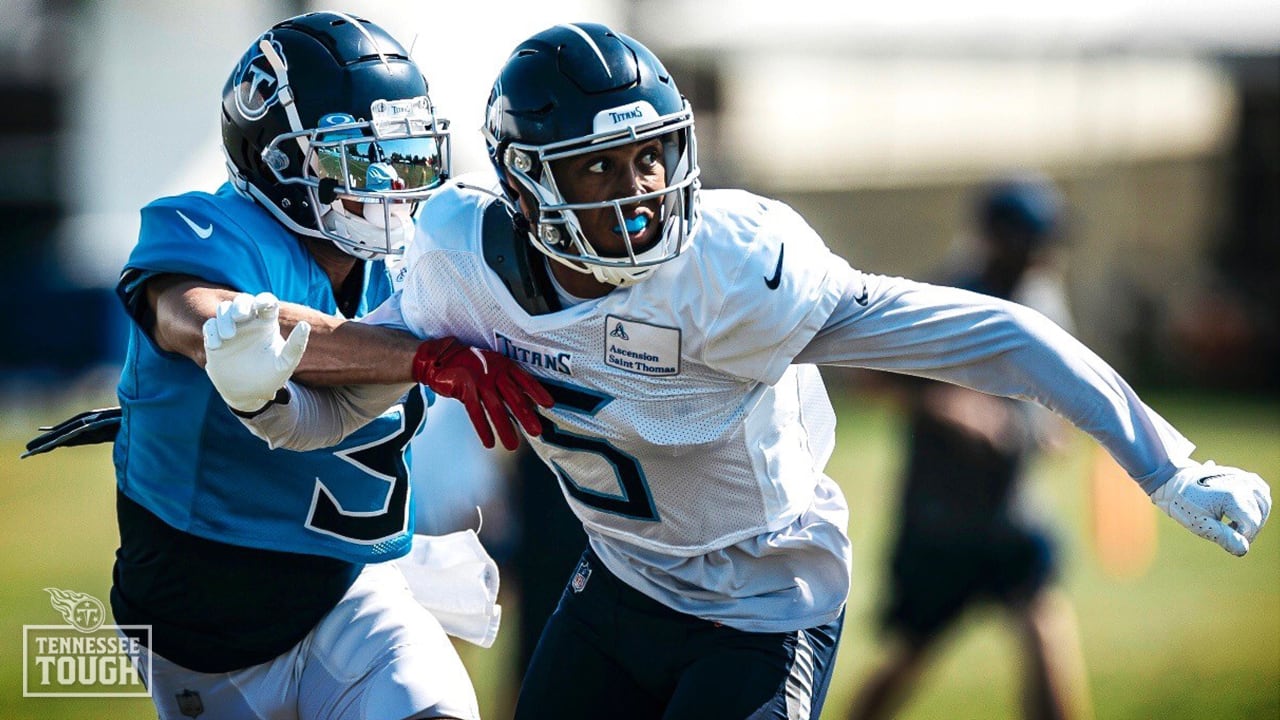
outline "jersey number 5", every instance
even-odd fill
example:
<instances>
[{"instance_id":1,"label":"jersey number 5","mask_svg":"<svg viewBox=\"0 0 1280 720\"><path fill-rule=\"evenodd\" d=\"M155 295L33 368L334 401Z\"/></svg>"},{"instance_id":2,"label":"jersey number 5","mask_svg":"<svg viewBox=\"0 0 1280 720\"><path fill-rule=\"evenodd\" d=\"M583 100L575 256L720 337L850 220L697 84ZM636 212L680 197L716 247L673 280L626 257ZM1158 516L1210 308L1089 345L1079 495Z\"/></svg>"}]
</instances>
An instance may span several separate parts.
<instances>
[{"instance_id":1,"label":"jersey number 5","mask_svg":"<svg viewBox=\"0 0 1280 720\"><path fill-rule=\"evenodd\" d=\"M635 457L620 450L602 439L566 432L544 417L542 441L565 450L595 454L601 457L612 469L620 491L617 495L599 492L584 487L572 478L558 463L552 462L553 467L566 492L582 504L604 512L644 521L660 521L650 490L639 462ZM595 415L613 399L582 388L541 379L560 407L588 415Z\"/></svg>"}]
</instances>

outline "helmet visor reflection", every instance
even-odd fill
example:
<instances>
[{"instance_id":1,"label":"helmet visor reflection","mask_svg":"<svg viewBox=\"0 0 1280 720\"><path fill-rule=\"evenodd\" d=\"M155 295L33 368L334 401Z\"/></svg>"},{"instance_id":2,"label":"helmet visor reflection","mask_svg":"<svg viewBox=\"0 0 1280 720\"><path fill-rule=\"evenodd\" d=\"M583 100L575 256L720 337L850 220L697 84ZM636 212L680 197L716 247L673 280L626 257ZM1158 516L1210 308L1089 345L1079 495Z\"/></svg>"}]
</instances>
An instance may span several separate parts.
<instances>
[{"instance_id":1,"label":"helmet visor reflection","mask_svg":"<svg viewBox=\"0 0 1280 720\"><path fill-rule=\"evenodd\" d=\"M345 139L335 143L318 142L313 144L316 160L316 173L319 178L334 180L342 190L379 192L418 191L433 188L445 179L444 151L442 139L434 137L412 137L407 138L375 140L371 138Z\"/></svg>"}]
</instances>

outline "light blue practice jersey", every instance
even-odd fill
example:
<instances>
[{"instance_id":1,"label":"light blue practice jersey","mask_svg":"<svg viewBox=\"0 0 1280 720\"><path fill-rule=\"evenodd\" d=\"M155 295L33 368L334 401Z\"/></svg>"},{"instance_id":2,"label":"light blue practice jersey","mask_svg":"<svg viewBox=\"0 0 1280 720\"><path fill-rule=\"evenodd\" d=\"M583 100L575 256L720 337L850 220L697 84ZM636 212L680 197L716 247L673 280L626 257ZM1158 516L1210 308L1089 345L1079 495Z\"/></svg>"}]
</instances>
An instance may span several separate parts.
<instances>
[{"instance_id":1,"label":"light blue practice jersey","mask_svg":"<svg viewBox=\"0 0 1280 720\"><path fill-rule=\"evenodd\" d=\"M175 528L211 540L264 549L328 556L352 562L374 562L404 555L410 546L413 516L405 453L410 440L420 430L425 404L421 391L410 391L403 401L332 448L307 452L272 450L242 425L220 398L202 368L184 356L160 350L149 335L154 321L145 297L145 281L159 274L186 274L249 293L269 291L282 300L337 314L337 307L328 277L300 242L260 207L224 184L215 194L193 193L158 200L143 208L140 238L127 263L118 290L132 318L127 357L118 390L124 418L113 452L120 490ZM392 287L382 262L366 263L365 293L356 315L362 315L389 295Z\"/></svg>"}]
</instances>

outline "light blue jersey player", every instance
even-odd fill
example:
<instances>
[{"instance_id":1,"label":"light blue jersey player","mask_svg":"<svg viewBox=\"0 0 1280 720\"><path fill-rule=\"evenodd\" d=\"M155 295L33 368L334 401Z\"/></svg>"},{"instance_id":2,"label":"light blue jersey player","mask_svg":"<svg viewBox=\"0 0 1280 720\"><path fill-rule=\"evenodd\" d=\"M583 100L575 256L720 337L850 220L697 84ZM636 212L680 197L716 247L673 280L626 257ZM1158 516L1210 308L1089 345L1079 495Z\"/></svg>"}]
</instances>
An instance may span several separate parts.
<instances>
[{"instance_id":1,"label":"light blue jersey player","mask_svg":"<svg viewBox=\"0 0 1280 720\"><path fill-rule=\"evenodd\" d=\"M132 319L128 354L119 387L121 411L115 450L120 538L111 597L116 623L151 626L152 664L142 670L161 718L479 718L473 687L440 622L415 600L400 566L386 561L405 555L415 541L405 450L422 425L426 401L418 382L465 403L483 442L491 446L495 429L509 448L518 441L507 410L534 435L540 430L532 406L543 391L497 354L463 352L448 338L426 343L406 333L383 334L352 352L344 335L367 329L345 320L363 315L393 292L388 269L415 235L414 214L449 173L447 122L436 118L422 73L401 45L374 23L343 13L314 13L282 21L254 40L226 82L221 110L223 139L231 181L212 194L193 193L157 200L143 209L141 233L117 289ZM288 397L220 398L204 372L207 319L233 309L236 293L268 293L281 299L270 308L270 318L296 330L295 350L311 335L312 352L298 373L312 382L381 382L381 408L332 448L304 453L270 449L239 422ZM524 387L530 395L494 394L499 377L506 387ZM40 447L73 444L67 433ZM108 439L105 427L95 427L94 438Z\"/></svg>"},{"instance_id":2,"label":"light blue jersey player","mask_svg":"<svg viewBox=\"0 0 1280 720\"><path fill-rule=\"evenodd\" d=\"M837 364L905 372L1038 401L1065 416L1103 443L1160 506L1194 531L1241 555L1270 510L1269 488L1254 474L1190 461L1191 444L1141 402L1111 368L1050 321L1027 308L966 292L858 272L832 253L795 211L779 202L737 190L700 191L692 111L657 58L637 41L598 24L560 25L529 37L508 57L489 98L485 135L499 181L496 190L458 181L433 195L421 219L403 288L365 321L410 329L421 337L444 334L499 351L542 379L557 397L532 447L555 473L566 501L583 524L590 542L539 642L521 688L516 718L819 718L830 679L851 578L847 499L824 470L834 442L834 417L815 364ZM245 421L255 432L285 446L309 449L343 436L356 418L381 411L364 386L315 391L286 382L293 357L258 339L263 327L278 340L275 324L246 311L224 320L237 327L209 345L208 375L225 398L254 383L258 397L287 386L294 400Z\"/></svg>"},{"instance_id":3,"label":"light blue jersey player","mask_svg":"<svg viewBox=\"0 0 1280 720\"><path fill-rule=\"evenodd\" d=\"M248 433L208 382L201 367L160 347L150 336L154 323L146 294L147 283L160 276L191 276L249 293L271 292L282 301L305 306L329 315L340 314L332 283L302 242L256 203L226 183L215 194L193 193L157 200L143 209L141 233L124 271L119 292L136 323L131 324L129 350L119 388L124 417L115 445L115 462L120 492L174 528L209 540L270 550L325 556L353 563L378 562L405 554L412 532L405 450L423 421L424 397L417 391L327 452L277 453ZM355 264L347 314L359 317L390 295L390 278L381 260Z\"/></svg>"}]
</instances>

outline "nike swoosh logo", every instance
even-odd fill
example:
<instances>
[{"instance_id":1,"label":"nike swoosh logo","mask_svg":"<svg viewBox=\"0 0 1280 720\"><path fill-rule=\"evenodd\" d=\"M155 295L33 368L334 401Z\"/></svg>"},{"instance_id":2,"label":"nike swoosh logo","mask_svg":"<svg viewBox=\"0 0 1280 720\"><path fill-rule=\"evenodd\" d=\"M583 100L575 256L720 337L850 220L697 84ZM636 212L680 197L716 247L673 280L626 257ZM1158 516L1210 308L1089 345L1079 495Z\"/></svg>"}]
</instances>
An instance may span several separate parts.
<instances>
[{"instance_id":1,"label":"nike swoosh logo","mask_svg":"<svg viewBox=\"0 0 1280 720\"><path fill-rule=\"evenodd\" d=\"M179 216L191 229L196 235L202 239L207 239L213 234L213 227L212 223L204 227L201 227L179 210L180 211L176 211Z\"/></svg>"},{"instance_id":2,"label":"nike swoosh logo","mask_svg":"<svg viewBox=\"0 0 1280 720\"><path fill-rule=\"evenodd\" d=\"M861 306L867 306L869 301L869 293L865 277L862 277L862 286L860 294L854 296L853 298L856 303Z\"/></svg>"},{"instance_id":3,"label":"nike swoosh logo","mask_svg":"<svg viewBox=\"0 0 1280 720\"><path fill-rule=\"evenodd\" d=\"M1217 474L1199 478L1196 483L1204 487L1209 487L1207 480L1209 480L1228 476L1225 474Z\"/></svg>"},{"instance_id":4,"label":"nike swoosh logo","mask_svg":"<svg viewBox=\"0 0 1280 720\"><path fill-rule=\"evenodd\" d=\"M771 290L776 290L780 284L783 261L785 250L785 244L783 244L780 249L778 260L772 278L766 277L764 279L766 286Z\"/></svg>"}]
</instances>

